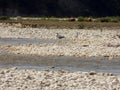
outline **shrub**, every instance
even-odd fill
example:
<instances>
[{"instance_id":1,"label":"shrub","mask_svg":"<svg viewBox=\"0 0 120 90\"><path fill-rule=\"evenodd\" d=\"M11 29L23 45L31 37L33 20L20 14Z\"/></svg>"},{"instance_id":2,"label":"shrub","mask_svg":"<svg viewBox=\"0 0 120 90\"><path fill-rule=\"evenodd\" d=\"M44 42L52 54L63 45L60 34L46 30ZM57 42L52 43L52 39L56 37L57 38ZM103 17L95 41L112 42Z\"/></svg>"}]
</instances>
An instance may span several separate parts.
<instances>
[{"instance_id":1,"label":"shrub","mask_svg":"<svg viewBox=\"0 0 120 90\"><path fill-rule=\"evenodd\" d=\"M68 21L76 21L76 19L74 18L68 18Z\"/></svg>"},{"instance_id":2,"label":"shrub","mask_svg":"<svg viewBox=\"0 0 120 90\"><path fill-rule=\"evenodd\" d=\"M112 19L111 22L116 22L116 23L120 21L117 19Z\"/></svg>"},{"instance_id":3,"label":"shrub","mask_svg":"<svg viewBox=\"0 0 120 90\"><path fill-rule=\"evenodd\" d=\"M100 22L100 18L96 18L92 21L95 22Z\"/></svg>"},{"instance_id":4,"label":"shrub","mask_svg":"<svg viewBox=\"0 0 120 90\"><path fill-rule=\"evenodd\" d=\"M88 22L92 22L93 20L93 18L92 17L88 17L87 20Z\"/></svg>"},{"instance_id":5,"label":"shrub","mask_svg":"<svg viewBox=\"0 0 120 90\"><path fill-rule=\"evenodd\" d=\"M22 20L22 17L21 16L17 16L16 18L18 21Z\"/></svg>"},{"instance_id":6,"label":"shrub","mask_svg":"<svg viewBox=\"0 0 120 90\"><path fill-rule=\"evenodd\" d=\"M116 18L120 23L120 16L117 16Z\"/></svg>"},{"instance_id":7,"label":"shrub","mask_svg":"<svg viewBox=\"0 0 120 90\"><path fill-rule=\"evenodd\" d=\"M111 22L119 22L120 21L120 17L111 17Z\"/></svg>"},{"instance_id":8,"label":"shrub","mask_svg":"<svg viewBox=\"0 0 120 90\"><path fill-rule=\"evenodd\" d=\"M0 20L9 20L10 18L11 17L5 16L0 16Z\"/></svg>"},{"instance_id":9,"label":"shrub","mask_svg":"<svg viewBox=\"0 0 120 90\"><path fill-rule=\"evenodd\" d=\"M111 20L111 18L109 17L103 17L98 19L100 19L100 22L110 22Z\"/></svg>"},{"instance_id":10,"label":"shrub","mask_svg":"<svg viewBox=\"0 0 120 90\"><path fill-rule=\"evenodd\" d=\"M78 17L78 21L82 22L86 20L85 19L84 17Z\"/></svg>"}]
</instances>

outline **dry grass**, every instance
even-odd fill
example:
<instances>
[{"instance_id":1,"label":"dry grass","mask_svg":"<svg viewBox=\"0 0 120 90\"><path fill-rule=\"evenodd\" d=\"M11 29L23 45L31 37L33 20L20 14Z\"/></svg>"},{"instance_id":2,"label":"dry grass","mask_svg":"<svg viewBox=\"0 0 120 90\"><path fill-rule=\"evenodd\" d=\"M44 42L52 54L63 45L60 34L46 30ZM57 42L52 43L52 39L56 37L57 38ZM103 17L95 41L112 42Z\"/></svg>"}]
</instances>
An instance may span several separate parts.
<instances>
[{"instance_id":1,"label":"dry grass","mask_svg":"<svg viewBox=\"0 0 120 90\"><path fill-rule=\"evenodd\" d=\"M52 28L59 29L57 28L64 29L101 29L105 28L110 29L115 29L113 28L118 29L120 29L120 22L114 23L116 22L84 22L74 21L60 20L62 21L56 20L7 20L5 21L0 21L0 22L4 23L8 23L12 25L12 24L17 23L21 23L23 28L26 27L41 28L41 27L46 28Z\"/></svg>"}]
</instances>

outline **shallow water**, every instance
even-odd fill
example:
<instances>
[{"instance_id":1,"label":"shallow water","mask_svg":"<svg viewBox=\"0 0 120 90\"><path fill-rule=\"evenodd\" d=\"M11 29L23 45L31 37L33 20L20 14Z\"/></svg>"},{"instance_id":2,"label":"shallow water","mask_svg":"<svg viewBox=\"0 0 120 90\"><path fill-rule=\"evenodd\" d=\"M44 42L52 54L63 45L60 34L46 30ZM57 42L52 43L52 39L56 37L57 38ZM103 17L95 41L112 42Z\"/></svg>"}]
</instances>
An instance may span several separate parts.
<instances>
[{"instance_id":1,"label":"shallow water","mask_svg":"<svg viewBox=\"0 0 120 90\"><path fill-rule=\"evenodd\" d=\"M5 44L9 45L7 44L11 45L22 44L28 44L26 43L34 44L41 43L39 44L46 43L55 43L59 40L57 39L37 39L23 38L0 38L0 45L7 45Z\"/></svg>"},{"instance_id":2,"label":"shallow water","mask_svg":"<svg viewBox=\"0 0 120 90\"><path fill-rule=\"evenodd\" d=\"M113 58L112 60L108 60L108 58L106 57L93 57L89 58L81 57L75 57L59 56L24 56L18 55L20 56L11 55L5 56L7 55L3 56L4 55L0 56L0 68L5 68L18 67L20 69L29 69L46 70L61 70L59 69L71 71L73 72L76 71L91 71L102 72L113 73L120 74L120 58ZM55 68L50 68L50 67L54 67Z\"/></svg>"},{"instance_id":3,"label":"shallow water","mask_svg":"<svg viewBox=\"0 0 120 90\"><path fill-rule=\"evenodd\" d=\"M35 56L21 55L11 55L3 51L0 51L0 68L5 68L18 67L20 69L30 69L47 70L45 69L53 70L57 70L61 69L70 71L74 72L75 71L91 71L102 72L115 73L119 73L120 75L120 57L118 58L113 58L112 60L108 60L109 57L93 57L87 58L83 57L79 57L61 56L41 56L33 55ZM0 38L0 45L10 45L25 44L29 43L33 44L42 43L60 43L65 42L63 43L69 42L69 40L63 39L62 40L54 39L46 40L42 39L38 39L20 38ZM54 67L55 68L50 68L50 67Z\"/></svg>"}]
</instances>

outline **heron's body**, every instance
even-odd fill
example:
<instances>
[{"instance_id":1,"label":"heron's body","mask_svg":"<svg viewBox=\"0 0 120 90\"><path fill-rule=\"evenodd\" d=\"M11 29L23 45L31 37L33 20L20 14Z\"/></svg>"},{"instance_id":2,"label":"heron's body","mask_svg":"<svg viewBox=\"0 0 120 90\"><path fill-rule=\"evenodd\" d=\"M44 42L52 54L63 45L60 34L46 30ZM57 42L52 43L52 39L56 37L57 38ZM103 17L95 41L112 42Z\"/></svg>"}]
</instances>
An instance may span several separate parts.
<instances>
[{"instance_id":1,"label":"heron's body","mask_svg":"<svg viewBox=\"0 0 120 90\"><path fill-rule=\"evenodd\" d=\"M79 34L78 31L75 36L75 38L78 38Z\"/></svg>"},{"instance_id":2,"label":"heron's body","mask_svg":"<svg viewBox=\"0 0 120 90\"><path fill-rule=\"evenodd\" d=\"M60 39L64 38L66 38L58 33L56 33L56 37Z\"/></svg>"}]
</instances>

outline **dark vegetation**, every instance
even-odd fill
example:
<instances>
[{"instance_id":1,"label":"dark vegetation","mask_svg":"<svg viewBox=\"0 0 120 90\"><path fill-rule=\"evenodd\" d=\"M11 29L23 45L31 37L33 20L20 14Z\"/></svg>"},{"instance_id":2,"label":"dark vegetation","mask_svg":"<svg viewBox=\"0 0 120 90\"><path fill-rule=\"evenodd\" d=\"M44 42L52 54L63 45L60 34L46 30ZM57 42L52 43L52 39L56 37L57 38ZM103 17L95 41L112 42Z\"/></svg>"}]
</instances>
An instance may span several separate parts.
<instances>
[{"instance_id":1,"label":"dark vegetation","mask_svg":"<svg viewBox=\"0 0 120 90\"><path fill-rule=\"evenodd\" d=\"M0 0L0 16L20 16L39 17L70 17L87 16L98 17L115 16L120 16L120 0ZM108 18L105 19L101 21L106 22L108 21ZM112 20L115 21L117 20Z\"/></svg>"},{"instance_id":2,"label":"dark vegetation","mask_svg":"<svg viewBox=\"0 0 120 90\"><path fill-rule=\"evenodd\" d=\"M21 23L22 27L30 27L37 28L41 27L50 28L67 28L71 29L75 28L79 29L88 28L88 29L92 28L101 28L99 29L106 28L110 28L110 29L114 27L116 28L120 28L120 0L0 0L0 22L12 24L19 23ZM33 18L28 18L24 19L24 17L35 17ZM13 17L17 17L17 19L11 18ZM38 18L41 17L43 18Z\"/></svg>"},{"instance_id":3,"label":"dark vegetation","mask_svg":"<svg viewBox=\"0 0 120 90\"><path fill-rule=\"evenodd\" d=\"M21 28L31 27L34 28L46 28L51 29L49 28L54 29L98 29L102 30L106 28L107 29L120 29L120 22L106 22L106 18L104 22L102 21L97 20L100 19L100 18L94 19L97 21L92 21L90 20L89 22L88 18L86 21L86 18L82 18L85 20L81 21L74 21L73 18L71 22L71 19L67 18L65 19L67 20L61 19L63 20L59 20L59 18L52 18L46 19L48 18L44 19L46 18L37 19L31 18L33 19L27 19L20 18L16 19L12 19L4 20L0 20L0 23L3 23L12 25L20 23L21 24ZM103 20L103 18L101 18L101 19Z\"/></svg>"}]
</instances>

